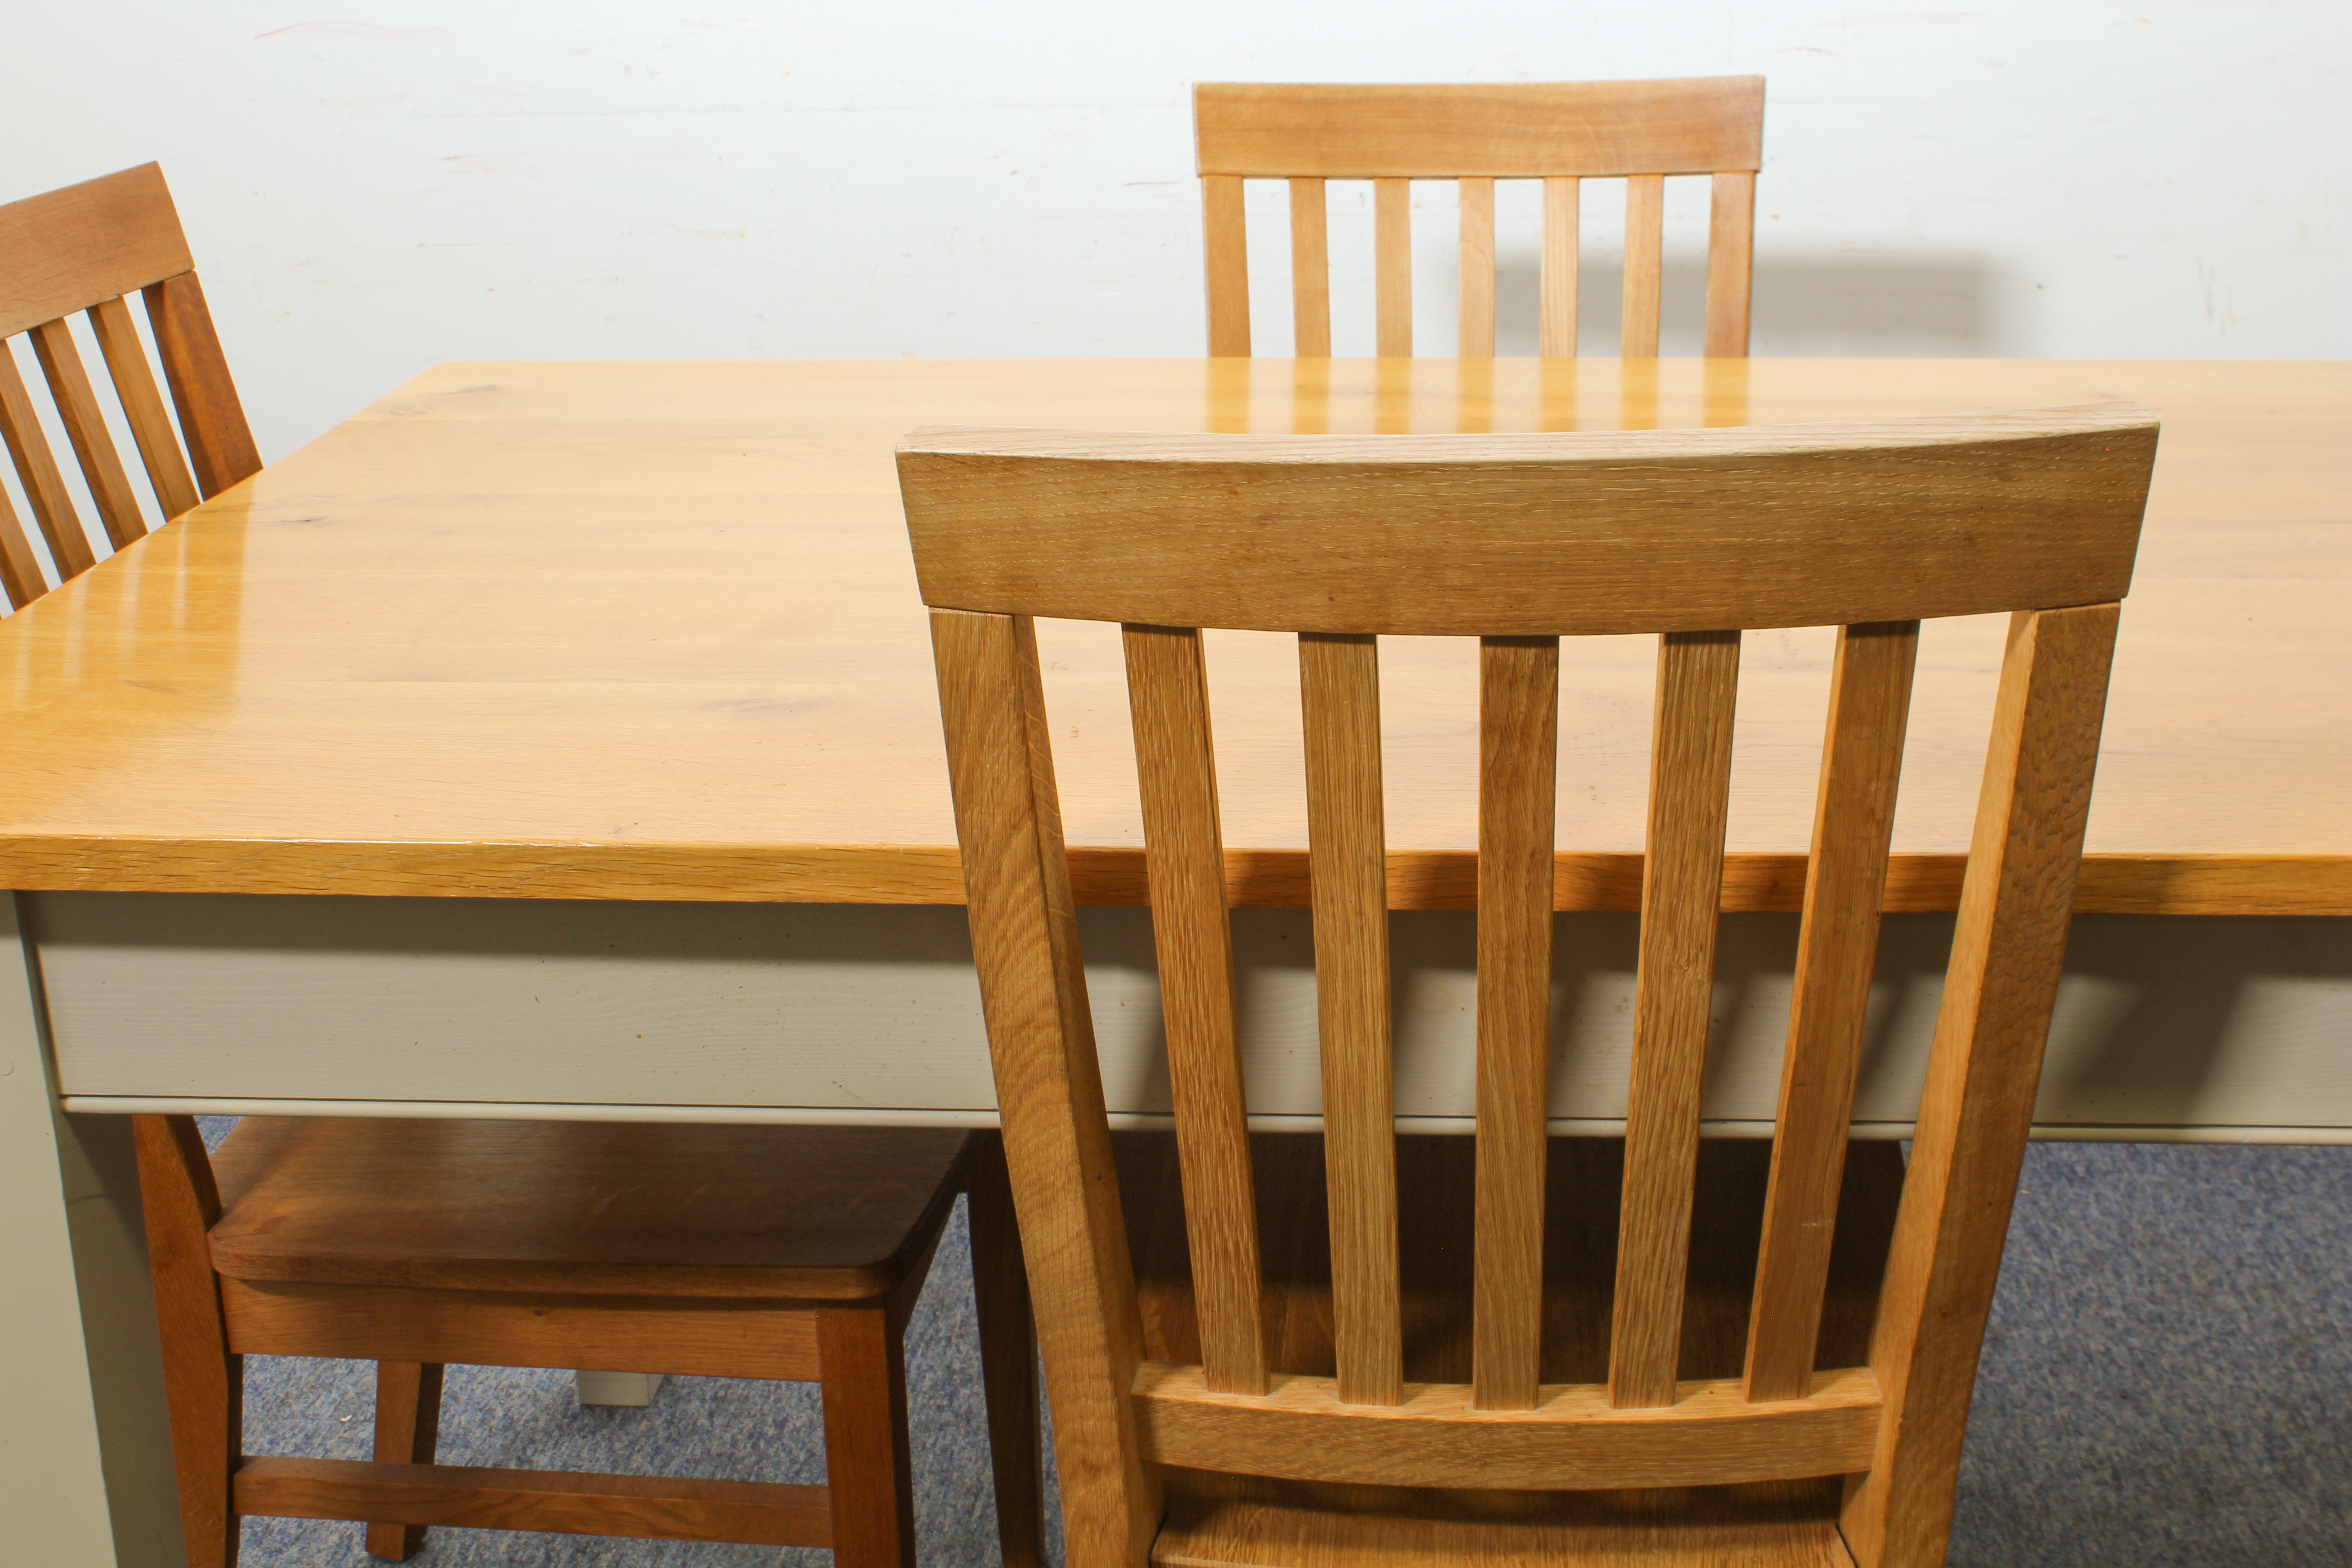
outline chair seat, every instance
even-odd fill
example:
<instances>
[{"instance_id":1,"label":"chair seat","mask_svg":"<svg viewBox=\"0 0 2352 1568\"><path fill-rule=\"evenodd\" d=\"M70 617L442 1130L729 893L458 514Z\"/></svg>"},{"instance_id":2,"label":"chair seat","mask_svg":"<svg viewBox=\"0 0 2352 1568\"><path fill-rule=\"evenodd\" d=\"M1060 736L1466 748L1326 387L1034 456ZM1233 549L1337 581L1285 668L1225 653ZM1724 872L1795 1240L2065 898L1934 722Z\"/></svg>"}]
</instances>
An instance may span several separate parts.
<instances>
[{"instance_id":1,"label":"chair seat","mask_svg":"<svg viewBox=\"0 0 2352 1568\"><path fill-rule=\"evenodd\" d=\"M587 1295L861 1300L888 1296L925 1260L960 1186L969 1133L951 1130L436 1120L246 1118L213 1156L224 1210L209 1238L214 1268L231 1279Z\"/></svg>"}]
</instances>

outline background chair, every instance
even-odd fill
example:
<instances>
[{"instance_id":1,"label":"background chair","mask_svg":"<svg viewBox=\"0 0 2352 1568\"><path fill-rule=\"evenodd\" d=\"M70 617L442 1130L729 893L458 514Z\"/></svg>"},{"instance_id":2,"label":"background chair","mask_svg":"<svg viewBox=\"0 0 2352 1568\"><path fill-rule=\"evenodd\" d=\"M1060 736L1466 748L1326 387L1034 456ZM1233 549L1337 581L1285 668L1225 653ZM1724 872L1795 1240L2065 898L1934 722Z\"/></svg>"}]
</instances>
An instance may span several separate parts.
<instances>
[{"instance_id":1,"label":"background chair","mask_svg":"<svg viewBox=\"0 0 2352 1568\"><path fill-rule=\"evenodd\" d=\"M2127 588L2157 434L2145 410L2117 406L1874 425L1519 437L1261 437L919 431L900 447L901 490L934 641L973 940L1048 1379L1072 1563L1449 1562L1496 1551L1521 1561L1929 1564L1942 1561L1969 1401L2064 946L2120 596ZM1476 1139L1469 1149L1393 1136L1377 636L1481 636ZM1622 1143L1547 1140L1559 636L1661 636L1629 1108ZM1702 1146L1699 1133L1741 627L1840 626L1782 1088L1772 1151ZM1325 1128L1318 1144L1247 1135L1201 626L1298 632ZM1908 1173L1898 1181L1890 1150L1846 1150L1919 618L2014 611L1949 971ZM1031 616L1123 622L1174 1113L1174 1159L1110 1139L1085 997Z\"/></svg>"},{"instance_id":2,"label":"background chair","mask_svg":"<svg viewBox=\"0 0 2352 1568\"><path fill-rule=\"evenodd\" d=\"M1706 354L1744 358L1748 346L1755 181L1760 160L1764 79L1745 77L1671 80L1458 86L1199 83L1195 88L1196 150L1203 191L1210 354L1248 356L1251 343L1243 181L1278 177L1289 182L1296 357L1330 355L1326 181L1370 180L1374 186L1377 352L1382 357L1412 354L1410 181L1454 178L1460 185L1460 358L1495 353L1495 180L1542 179L1544 192L1539 353L1551 358L1576 354L1580 180L1623 176L1627 180L1622 356L1657 355L1665 176L1710 174L1713 188L1706 287Z\"/></svg>"},{"instance_id":3,"label":"background chair","mask_svg":"<svg viewBox=\"0 0 2352 1568\"><path fill-rule=\"evenodd\" d=\"M163 519L167 521L256 472L261 467L160 166L151 163L0 207L0 426L59 584L94 563L92 546L8 341L20 333L30 341L106 538L118 550L149 531L68 322L77 312L86 315ZM49 586L5 491L0 491L0 587L20 609ZM139 292L178 420L167 416L127 298Z\"/></svg>"},{"instance_id":4,"label":"background chair","mask_svg":"<svg viewBox=\"0 0 2352 1568\"><path fill-rule=\"evenodd\" d=\"M241 1515L368 1521L368 1551L401 1561L433 1524L831 1548L842 1568L901 1568L916 1561L901 1334L958 1191L968 1187L1002 1543L1007 1564L1040 1563L1037 1423L1025 1294L995 1135L895 1129L247 1118L209 1162L191 1117L134 1119L191 1568L233 1565ZM507 1366L647 1366L681 1373L820 1382L828 1483L819 1486L457 1467L434 1463L442 1368L449 1361ZM380 1363L373 1463L244 1455L240 1449L242 1355L251 1353L362 1359Z\"/></svg>"}]
</instances>

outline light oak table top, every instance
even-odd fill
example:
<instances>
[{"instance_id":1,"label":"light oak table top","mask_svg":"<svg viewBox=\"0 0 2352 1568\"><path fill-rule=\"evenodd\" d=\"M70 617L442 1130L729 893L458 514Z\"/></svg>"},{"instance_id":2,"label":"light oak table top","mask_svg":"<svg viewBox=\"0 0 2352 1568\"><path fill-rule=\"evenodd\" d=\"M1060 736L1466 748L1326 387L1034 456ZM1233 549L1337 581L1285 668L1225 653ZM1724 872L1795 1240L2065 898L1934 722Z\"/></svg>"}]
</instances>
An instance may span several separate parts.
<instances>
[{"instance_id":1,"label":"light oak table top","mask_svg":"<svg viewBox=\"0 0 2352 1568\"><path fill-rule=\"evenodd\" d=\"M0 624L0 886L41 889L951 903L961 899L927 634L899 511L890 451L909 427L959 423L1140 430L1454 431L1766 424L2139 400L2165 421L2139 572L2126 611L2078 909L2179 913L2352 913L2352 365L1869 360L454 363L435 369L241 486ZM1401 907L1465 907L1475 880L1475 645L1389 638L1381 645L1392 900ZM1562 652L1559 907L1635 907L1654 638L1574 640ZM1744 658L1726 908L1796 908L1826 702L1830 632L1750 633ZM1296 658L1284 637L1227 632L1208 640L1233 895L1240 905L1306 903ZM2001 626L1984 617L1930 624L1924 634L1889 907L1952 908L1988 723ZM1139 903L1142 885L1133 763L1116 627L1041 627L1068 839L1082 902Z\"/></svg>"}]
</instances>

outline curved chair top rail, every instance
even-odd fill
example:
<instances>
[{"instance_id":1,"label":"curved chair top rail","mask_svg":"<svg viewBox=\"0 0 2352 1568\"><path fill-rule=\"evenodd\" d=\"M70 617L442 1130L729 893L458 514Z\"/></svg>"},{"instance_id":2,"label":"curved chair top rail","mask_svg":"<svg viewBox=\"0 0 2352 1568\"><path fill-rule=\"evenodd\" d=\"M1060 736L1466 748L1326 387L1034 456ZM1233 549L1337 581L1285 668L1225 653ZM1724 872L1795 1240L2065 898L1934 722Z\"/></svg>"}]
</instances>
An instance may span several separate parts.
<instances>
[{"instance_id":1,"label":"curved chair top rail","mask_svg":"<svg viewBox=\"0 0 2352 1568\"><path fill-rule=\"evenodd\" d=\"M1754 172L1759 167L1764 78L1731 77L1655 80L1467 85L1393 85L1201 83L1194 87L1198 165L1201 175L1323 178L1612 176Z\"/></svg>"},{"instance_id":2,"label":"curved chair top rail","mask_svg":"<svg viewBox=\"0 0 2352 1568\"><path fill-rule=\"evenodd\" d=\"M150 163L0 206L0 253L10 264L0 275L0 339L194 270L194 262L159 164Z\"/></svg>"},{"instance_id":3,"label":"curved chair top rail","mask_svg":"<svg viewBox=\"0 0 2352 1568\"><path fill-rule=\"evenodd\" d=\"M1897 621L2110 602L2126 594L2158 431L2147 409L2117 402L2074 408L1862 423L1589 434L1317 437L929 428L912 432L898 447L899 475L923 598L937 608L1153 625L1348 634L1533 636L1646 633Z\"/></svg>"}]
</instances>

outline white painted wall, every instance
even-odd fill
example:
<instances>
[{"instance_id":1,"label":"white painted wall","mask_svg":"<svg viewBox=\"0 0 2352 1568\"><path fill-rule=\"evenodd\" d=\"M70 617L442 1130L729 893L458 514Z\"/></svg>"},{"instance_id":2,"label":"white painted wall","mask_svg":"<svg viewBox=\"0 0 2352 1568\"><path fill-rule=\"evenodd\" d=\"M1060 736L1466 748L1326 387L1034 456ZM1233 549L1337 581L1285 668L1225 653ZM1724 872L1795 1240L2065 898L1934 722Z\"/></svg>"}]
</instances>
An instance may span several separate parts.
<instances>
[{"instance_id":1,"label":"white painted wall","mask_svg":"<svg viewBox=\"0 0 2352 1568\"><path fill-rule=\"evenodd\" d=\"M1764 73L1769 89L1758 251L1757 353L2249 358L2352 356L2344 70L2352 26L2346 0L2048 0L1970 12L1898 12L1857 2L1210 0L1148 6L1069 0L667 5L594 0L415 1L324 13L283 0L10 0L10 85L0 101L0 199L160 157L173 183L266 457L274 458L432 362L459 357L1195 354L1203 338L1187 89L1192 79L1487 80ZM1423 346L1451 343L1450 187L1426 186L1420 237ZM1532 352L1532 211L1505 198L1503 346ZM1675 202L1667 348L1693 352L1699 197ZM1593 331L1614 330L1605 255L1594 273ZM1285 311L1261 307L1262 350L1280 352ZM1334 247L1370 237L1341 198ZM1605 253L1612 218L1595 189L1587 223ZM1281 266L1278 233L1258 259Z\"/></svg>"}]
</instances>

